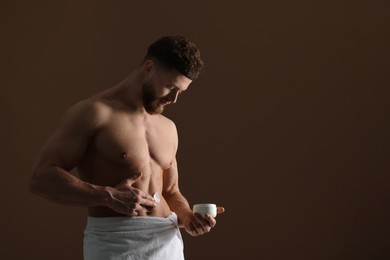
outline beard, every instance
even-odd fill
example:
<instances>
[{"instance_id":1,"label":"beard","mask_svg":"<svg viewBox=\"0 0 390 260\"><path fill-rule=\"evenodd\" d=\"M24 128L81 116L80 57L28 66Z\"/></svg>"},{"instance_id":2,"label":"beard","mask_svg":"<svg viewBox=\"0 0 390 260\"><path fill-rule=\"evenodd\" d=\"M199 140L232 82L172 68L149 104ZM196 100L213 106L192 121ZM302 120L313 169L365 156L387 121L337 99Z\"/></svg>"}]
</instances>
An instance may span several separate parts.
<instances>
[{"instance_id":1,"label":"beard","mask_svg":"<svg viewBox=\"0 0 390 260\"><path fill-rule=\"evenodd\" d=\"M165 106L161 105L160 101L152 90L153 88L150 84L146 83L145 83L142 89L143 93L142 92L143 103L145 110L150 114L160 114L164 111L164 107Z\"/></svg>"}]
</instances>

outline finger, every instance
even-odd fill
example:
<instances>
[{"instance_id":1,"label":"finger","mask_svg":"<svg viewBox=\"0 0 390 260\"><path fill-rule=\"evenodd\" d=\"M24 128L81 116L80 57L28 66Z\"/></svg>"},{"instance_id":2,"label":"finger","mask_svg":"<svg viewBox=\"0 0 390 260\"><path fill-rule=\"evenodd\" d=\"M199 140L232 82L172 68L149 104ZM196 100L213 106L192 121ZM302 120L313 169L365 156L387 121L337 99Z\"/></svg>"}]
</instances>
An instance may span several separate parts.
<instances>
[{"instance_id":1,"label":"finger","mask_svg":"<svg viewBox=\"0 0 390 260\"><path fill-rule=\"evenodd\" d=\"M207 219L200 214L198 213L196 213L194 214L198 221L202 226L208 225L208 223Z\"/></svg>"},{"instance_id":2,"label":"finger","mask_svg":"<svg viewBox=\"0 0 390 260\"><path fill-rule=\"evenodd\" d=\"M198 228L202 226L202 216L198 213L194 213L194 217L191 220L195 227L195 228L199 229Z\"/></svg>"},{"instance_id":3,"label":"finger","mask_svg":"<svg viewBox=\"0 0 390 260\"><path fill-rule=\"evenodd\" d=\"M146 199L142 198L144 199L141 199L139 204L145 207L156 207L157 205L155 201L154 200Z\"/></svg>"},{"instance_id":4,"label":"finger","mask_svg":"<svg viewBox=\"0 0 390 260\"><path fill-rule=\"evenodd\" d=\"M196 228L192 222L191 221L188 225L188 227L187 232L192 236L197 236L199 235L198 232Z\"/></svg>"},{"instance_id":5,"label":"finger","mask_svg":"<svg viewBox=\"0 0 390 260\"><path fill-rule=\"evenodd\" d=\"M139 205L135 204L132 206L126 205L122 205L122 209L119 211L122 213L129 216L136 216L138 215L138 211L142 210L143 208Z\"/></svg>"},{"instance_id":6,"label":"finger","mask_svg":"<svg viewBox=\"0 0 390 260\"><path fill-rule=\"evenodd\" d=\"M142 197L140 198L147 200L154 202L155 202L154 198L149 195L145 194L139 196Z\"/></svg>"},{"instance_id":7,"label":"finger","mask_svg":"<svg viewBox=\"0 0 390 260\"><path fill-rule=\"evenodd\" d=\"M151 201L155 202L155 199L150 195L145 193L143 196L143 198L147 199Z\"/></svg>"},{"instance_id":8,"label":"finger","mask_svg":"<svg viewBox=\"0 0 390 260\"><path fill-rule=\"evenodd\" d=\"M216 225L216 221L210 214L206 214L203 218L200 214L199 217L200 217L202 221L203 229L205 232L209 232L211 229L212 228Z\"/></svg>"},{"instance_id":9,"label":"finger","mask_svg":"<svg viewBox=\"0 0 390 260\"><path fill-rule=\"evenodd\" d=\"M129 193L128 195L132 195L128 197L130 200L135 202L136 203L141 204L145 202L146 201L155 202L154 199L146 194L145 194L140 190L135 188L131 188L132 194Z\"/></svg>"},{"instance_id":10,"label":"finger","mask_svg":"<svg viewBox=\"0 0 390 260\"><path fill-rule=\"evenodd\" d=\"M206 214L205 218L208 222L208 223L211 228L215 226L216 225L216 221L210 214Z\"/></svg>"},{"instance_id":11,"label":"finger","mask_svg":"<svg viewBox=\"0 0 390 260\"><path fill-rule=\"evenodd\" d=\"M150 195L146 193L139 189L132 187L131 186L131 191L132 189L133 193L142 198L147 199L154 202L155 201L153 197Z\"/></svg>"},{"instance_id":12,"label":"finger","mask_svg":"<svg viewBox=\"0 0 390 260\"><path fill-rule=\"evenodd\" d=\"M208 232L209 232L210 228L208 221L203 218L199 213L195 213L195 217L193 222L199 233L202 234Z\"/></svg>"},{"instance_id":13,"label":"finger","mask_svg":"<svg viewBox=\"0 0 390 260\"><path fill-rule=\"evenodd\" d=\"M203 227L200 223L195 220L194 219L191 223L193 228L193 231L196 236L202 235L204 232Z\"/></svg>"},{"instance_id":14,"label":"finger","mask_svg":"<svg viewBox=\"0 0 390 260\"><path fill-rule=\"evenodd\" d=\"M139 204L135 204L134 209L135 210L136 210L137 212L142 211L145 209Z\"/></svg>"},{"instance_id":15,"label":"finger","mask_svg":"<svg viewBox=\"0 0 390 260\"><path fill-rule=\"evenodd\" d=\"M225 208L223 207L217 207L217 214L221 214L225 212Z\"/></svg>"},{"instance_id":16,"label":"finger","mask_svg":"<svg viewBox=\"0 0 390 260\"><path fill-rule=\"evenodd\" d=\"M138 213L135 209L133 210L132 210L126 215L131 216L133 217L138 215Z\"/></svg>"}]
</instances>

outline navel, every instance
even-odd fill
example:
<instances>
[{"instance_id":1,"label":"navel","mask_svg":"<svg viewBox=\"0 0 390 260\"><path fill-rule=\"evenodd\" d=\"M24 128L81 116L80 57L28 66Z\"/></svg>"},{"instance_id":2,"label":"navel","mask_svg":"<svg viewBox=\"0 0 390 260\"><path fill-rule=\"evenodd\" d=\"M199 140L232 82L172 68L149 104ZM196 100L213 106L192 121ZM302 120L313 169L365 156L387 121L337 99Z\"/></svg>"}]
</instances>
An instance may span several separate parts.
<instances>
[{"instance_id":1,"label":"navel","mask_svg":"<svg viewBox=\"0 0 390 260\"><path fill-rule=\"evenodd\" d=\"M123 152L124 153L121 153L119 157L123 160L127 158L127 153Z\"/></svg>"}]
</instances>

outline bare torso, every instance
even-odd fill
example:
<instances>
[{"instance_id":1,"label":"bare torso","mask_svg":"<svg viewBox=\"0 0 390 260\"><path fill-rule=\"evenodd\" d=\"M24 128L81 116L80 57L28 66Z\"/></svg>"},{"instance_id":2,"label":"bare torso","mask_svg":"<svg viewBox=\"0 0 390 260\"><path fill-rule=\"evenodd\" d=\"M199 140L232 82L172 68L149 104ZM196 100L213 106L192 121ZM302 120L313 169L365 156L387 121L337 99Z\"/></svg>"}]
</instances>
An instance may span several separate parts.
<instances>
[{"instance_id":1,"label":"bare torso","mask_svg":"<svg viewBox=\"0 0 390 260\"><path fill-rule=\"evenodd\" d=\"M175 157L177 136L171 121L161 115L148 115L137 113L115 101L101 97L94 98L109 111L107 119L101 128L98 129L91 140L87 150L78 165L78 169L81 179L90 183L102 186L109 186L113 187L125 179L130 178L135 178L138 180L132 186L151 195L157 192L160 197L160 201L156 207L149 211L138 211L138 216L156 216L165 217L169 215L171 211L167 203L162 195L163 183L163 172L170 167ZM99 217L120 216L122 215L106 207L89 207L89 216Z\"/></svg>"}]
</instances>

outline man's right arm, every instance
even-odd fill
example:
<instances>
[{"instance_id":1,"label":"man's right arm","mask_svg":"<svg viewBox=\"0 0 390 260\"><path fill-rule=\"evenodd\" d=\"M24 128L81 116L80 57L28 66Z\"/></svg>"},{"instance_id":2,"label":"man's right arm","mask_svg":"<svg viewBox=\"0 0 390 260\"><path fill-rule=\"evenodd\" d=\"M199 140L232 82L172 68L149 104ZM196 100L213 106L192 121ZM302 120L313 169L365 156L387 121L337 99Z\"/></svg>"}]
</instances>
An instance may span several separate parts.
<instances>
[{"instance_id":1,"label":"man's right arm","mask_svg":"<svg viewBox=\"0 0 390 260\"><path fill-rule=\"evenodd\" d=\"M106 206L124 215L134 216L144 207L156 207L153 197L131 186L136 181L132 179L125 179L121 183L114 187L103 187L86 182L74 176L70 172L80 161L86 152L91 141L97 132L106 122L111 110L104 105L96 102L86 101L82 101L70 108L66 113L59 127L49 139L44 146L42 153L30 179L29 187L31 192L44 197L52 201L63 204L88 207L99 206Z\"/></svg>"},{"instance_id":2,"label":"man's right arm","mask_svg":"<svg viewBox=\"0 0 390 260\"><path fill-rule=\"evenodd\" d=\"M67 111L58 128L45 144L37 164L34 169L29 183L30 191L35 194L40 195L48 199L59 203L80 206L91 206L106 205L110 197L109 188L95 185L85 182L74 176L70 172L82 158L94 134L104 122L104 119L107 115L108 111L103 107L88 101L82 101L73 106Z\"/></svg>"}]
</instances>

